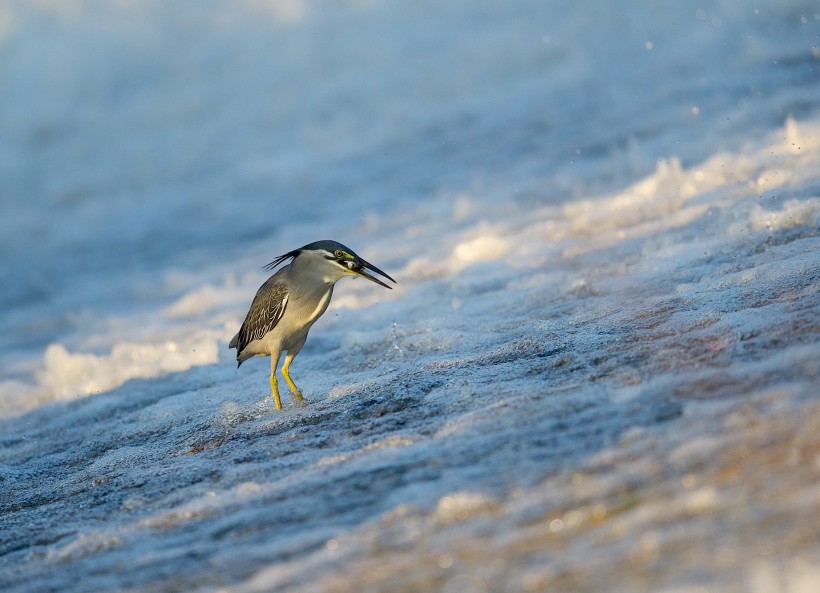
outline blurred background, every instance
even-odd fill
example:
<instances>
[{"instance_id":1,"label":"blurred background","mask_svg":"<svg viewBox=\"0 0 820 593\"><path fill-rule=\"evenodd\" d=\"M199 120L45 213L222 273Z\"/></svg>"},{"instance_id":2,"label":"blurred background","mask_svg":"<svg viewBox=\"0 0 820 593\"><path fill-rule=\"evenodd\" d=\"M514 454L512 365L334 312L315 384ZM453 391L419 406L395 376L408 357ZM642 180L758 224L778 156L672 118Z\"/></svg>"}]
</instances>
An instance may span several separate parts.
<instances>
[{"instance_id":1,"label":"blurred background","mask_svg":"<svg viewBox=\"0 0 820 593\"><path fill-rule=\"evenodd\" d=\"M460 193L481 194L481 209L499 213L623 185L654 170L656 159L676 155L685 165L782 125L788 115L801 118L816 112L819 15L812 1L758 3L724 0L699 7L687 2L631 2L626 5L590 0L569 7L563 2L425 1L358 0L343 2L300 0L179 1L131 0L4 0L0 7L0 250L2 373L10 372L10 350L27 356L62 336L85 314L95 317L161 294L163 270L256 265L294 243L276 235L300 223L310 230L332 219L346 235L364 236L388 221L401 229L448 212ZM319 232L301 231L294 242L301 245Z\"/></svg>"},{"instance_id":2,"label":"blurred background","mask_svg":"<svg viewBox=\"0 0 820 593\"><path fill-rule=\"evenodd\" d=\"M129 591L258 591L625 591L795 593L818 590L817 394L818 232L820 225L820 4L815 1L391 0L0 0L0 505L0 588L9 591L102 589ZM338 239L399 280L395 291L345 280L293 368L310 404L275 415L259 403L267 393L267 361L255 360L238 371L228 346L272 258L317 239Z\"/></svg>"}]
</instances>

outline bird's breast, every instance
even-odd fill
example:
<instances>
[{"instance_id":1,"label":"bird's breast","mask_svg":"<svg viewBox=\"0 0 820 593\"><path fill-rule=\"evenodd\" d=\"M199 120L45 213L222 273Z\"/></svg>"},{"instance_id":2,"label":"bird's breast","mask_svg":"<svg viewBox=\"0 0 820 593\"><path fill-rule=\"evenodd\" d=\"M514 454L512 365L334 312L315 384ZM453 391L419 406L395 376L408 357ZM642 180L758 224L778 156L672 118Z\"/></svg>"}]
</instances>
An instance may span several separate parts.
<instances>
[{"instance_id":1,"label":"bird's breast","mask_svg":"<svg viewBox=\"0 0 820 593\"><path fill-rule=\"evenodd\" d=\"M310 317L312 323L317 319L325 312L329 305L330 300L332 293L332 286L331 289L325 292L321 297Z\"/></svg>"},{"instance_id":2,"label":"bird's breast","mask_svg":"<svg viewBox=\"0 0 820 593\"><path fill-rule=\"evenodd\" d=\"M286 314L291 313L288 315L290 324L295 327L302 328L310 327L327 309L332 295L332 286L329 290L313 293L304 293L291 296Z\"/></svg>"}]
</instances>

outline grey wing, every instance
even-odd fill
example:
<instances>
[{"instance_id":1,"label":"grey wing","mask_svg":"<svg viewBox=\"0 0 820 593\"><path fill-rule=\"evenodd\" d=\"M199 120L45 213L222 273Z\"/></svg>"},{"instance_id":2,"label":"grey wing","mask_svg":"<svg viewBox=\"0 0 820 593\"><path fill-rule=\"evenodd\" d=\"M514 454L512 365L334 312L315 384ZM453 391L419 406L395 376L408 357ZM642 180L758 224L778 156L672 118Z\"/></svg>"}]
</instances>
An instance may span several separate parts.
<instances>
[{"instance_id":1,"label":"grey wing","mask_svg":"<svg viewBox=\"0 0 820 593\"><path fill-rule=\"evenodd\" d=\"M283 283L275 281L271 278L259 289L236 338L237 357L250 342L261 338L273 329L283 317L288 302L288 292L286 287Z\"/></svg>"}]
</instances>

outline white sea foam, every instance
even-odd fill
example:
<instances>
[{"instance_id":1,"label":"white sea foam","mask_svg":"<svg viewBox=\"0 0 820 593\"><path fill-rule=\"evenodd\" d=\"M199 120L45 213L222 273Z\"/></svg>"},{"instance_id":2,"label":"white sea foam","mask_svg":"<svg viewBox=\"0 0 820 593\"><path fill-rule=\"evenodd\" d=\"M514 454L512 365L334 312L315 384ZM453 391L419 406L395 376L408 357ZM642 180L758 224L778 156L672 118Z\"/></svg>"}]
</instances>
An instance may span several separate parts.
<instances>
[{"instance_id":1,"label":"white sea foam","mask_svg":"<svg viewBox=\"0 0 820 593\"><path fill-rule=\"evenodd\" d=\"M184 371L193 367L217 362L219 343L212 334L203 332L178 342L170 341L159 344L143 344L124 342L116 344L109 354L100 356L83 353L70 353L63 345L53 344L47 348L44 358L44 369L41 376L41 382L50 389L55 398L62 399L107 391L122 384L129 379L155 377L168 373Z\"/></svg>"}]
</instances>

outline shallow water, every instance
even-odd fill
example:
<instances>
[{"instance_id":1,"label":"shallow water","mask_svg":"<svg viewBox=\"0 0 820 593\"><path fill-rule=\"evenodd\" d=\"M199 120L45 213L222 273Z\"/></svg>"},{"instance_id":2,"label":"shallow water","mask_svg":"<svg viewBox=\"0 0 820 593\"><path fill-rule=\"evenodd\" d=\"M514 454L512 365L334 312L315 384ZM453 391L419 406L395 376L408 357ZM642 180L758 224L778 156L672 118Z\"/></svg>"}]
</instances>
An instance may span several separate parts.
<instances>
[{"instance_id":1,"label":"shallow water","mask_svg":"<svg viewBox=\"0 0 820 593\"><path fill-rule=\"evenodd\" d=\"M817 114L820 7L802 1L761 8L727 0L707 9L649 3L445 3L264 1L100 3L80 0L58 3L10 2L0 7L0 230L0 305L0 587L5 591L791 591L818 588L820 407L817 399L820 302L820 118ZM227 346L264 274L259 268L279 254L322 237L340 240L399 280L393 292L362 281L342 281L291 370L308 403L276 413L266 401L268 360L254 359L237 370Z\"/></svg>"}]
</instances>

